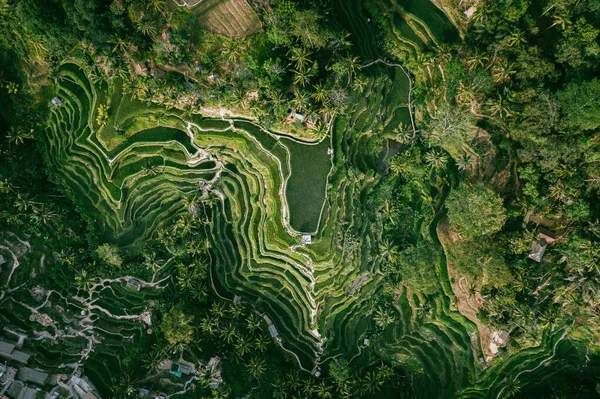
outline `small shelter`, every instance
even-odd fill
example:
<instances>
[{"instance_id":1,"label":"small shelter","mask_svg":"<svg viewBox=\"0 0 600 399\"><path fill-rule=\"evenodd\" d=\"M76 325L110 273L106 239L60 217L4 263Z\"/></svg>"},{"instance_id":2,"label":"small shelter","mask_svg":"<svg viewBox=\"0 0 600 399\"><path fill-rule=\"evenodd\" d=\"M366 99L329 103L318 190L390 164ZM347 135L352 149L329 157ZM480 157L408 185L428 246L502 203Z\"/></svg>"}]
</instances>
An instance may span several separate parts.
<instances>
[{"instance_id":1,"label":"small shelter","mask_svg":"<svg viewBox=\"0 0 600 399\"><path fill-rule=\"evenodd\" d=\"M472 18L472 17L477 10L477 8L473 6L470 6L464 13L464 14L468 19Z\"/></svg>"},{"instance_id":2,"label":"small shelter","mask_svg":"<svg viewBox=\"0 0 600 399\"><path fill-rule=\"evenodd\" d=\"M312 243L312 236L309 234L303 234L301 237L301 241L303 245L308 245Z\"/></svg>"},{"instance_id":3,"label":"small shelter","mask_svg":"<svg viewBox=\"0 0 600 399\"><path fill-rule=\"evenodd\" d=\"M509 333L505 330L503 330L499 332L494 332L492 338L493 343L498 347L506 347L509 335Z\"/></svg>"},{"instance_id":4,"label":"small shelter","mask_svg":"<svg viewBox=\"0 0 600 399\"><path fill-rule=\"evenodd\" d=\"M7 261L1 254L0 257L0 266L6 263Z\"/></svg>"},{"instance_id":5,"label":"small shelter","mask_svg":"<svg viewBox=\"0 0 600 399\"><path fill-rule=\"evenodd\" d=\"M268 326L268 328L269 332L272 338L277 338L279 334L278 333L275 326L272 324Z\"/></svg>"},{"instance_id":6,"label":"small shelter","mask_svg":"<svg viewBox=\"0 0 600 399\"><path fill-rule=\"evenodd\" d=\"M233 302L235 304L240 304L241 302L241 298L242 300L241 296L237 295L234 295Z\"/></svg>"},{"instance_id":7,"label":"small shelter","mask_svg":"<svg viewBox=\"0 0 600 399\"><path fill-rule=\"evenodd\" d=\"M528 256L531 259L537 262L541 262L542 258L544 254L548 244L544 237L533 243L532 246L531 250Z\"/></svg>"},{"instance_id":8,"label":"small shelter","mask_svg":"<svg viewBox=\"0 0 600 399\"><path fill-rule=\"evenodd\" d=\"M138 280L130 278L130 279L127 280L127 287L134 290L139 291L141 290L141 284Z\"/></svg>"},{"instance_id":9,"label":"small shelter","mask_svg":"<svg viewBox=\"0 0 600 399\"><path fill-rule=\"evenodd\" d=\"M57 107L61 106L63 104L63 100L62 99L58 97L54 97L51 101L52 105L56 106Z\"/></svg>"},{"instance_id":10,"label":"small shelter","mask_svg":"<svg viewBox=\"0 0 600 399\"><path fill-rule=\"evenodd\" d=\"M369 346L370 344L370 340L368 338L364 338L363 343L364 346Z\"/></svg>"},{"instance_id":11,"label":"small shelter","mask_svg":"<svg viewBox=\"0 0 600 399\"><path fill-rule=\"evenodd\" d=\"M296 110L292 109L291 109L289 114L287 118L288 121L292 123L296 121L298 121L302 124L305 120L306 119L304 115L300 113L296 112Z\"/></svg>"},{"instance_id":12,"label":"small shelter","mask_svg":"<svg viewBox=\"0 0 600 399\"><path fill-rule=\"evenodd\" d=\"M220 76L219 74L215 72L211 72L208 76L207 78L209 82L214 83L220 78Z\"/></svg>"}]
</instances>

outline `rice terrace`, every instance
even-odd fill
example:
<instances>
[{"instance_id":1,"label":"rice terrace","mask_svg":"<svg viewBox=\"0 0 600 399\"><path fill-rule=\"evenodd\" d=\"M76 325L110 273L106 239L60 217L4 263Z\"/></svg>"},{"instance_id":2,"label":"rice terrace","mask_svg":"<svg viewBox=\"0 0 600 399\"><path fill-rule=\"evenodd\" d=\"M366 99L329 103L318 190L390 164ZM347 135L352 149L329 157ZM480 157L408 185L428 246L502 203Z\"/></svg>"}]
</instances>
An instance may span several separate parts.
<instances>
[{"instance_id":1,"label":"rice terrace","mask_svg":"<svg viewBox=\"0 0 600 399\"><path fill-rule=\"evenodd\" d=\"M429 0L0 0L0 93L0 394L0 398L473 398L600 398L600 170L597 48L600 44L600 14L596 2Z\"/></svg>"}]
</instances>

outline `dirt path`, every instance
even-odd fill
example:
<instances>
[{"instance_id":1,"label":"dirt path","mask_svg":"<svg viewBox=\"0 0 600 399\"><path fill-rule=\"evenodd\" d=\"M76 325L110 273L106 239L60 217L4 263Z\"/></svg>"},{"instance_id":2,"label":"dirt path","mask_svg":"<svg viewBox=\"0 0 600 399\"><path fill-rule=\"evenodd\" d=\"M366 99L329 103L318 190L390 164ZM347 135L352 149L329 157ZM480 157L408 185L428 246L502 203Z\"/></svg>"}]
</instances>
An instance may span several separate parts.
<instances>
[{"instance_id":1,"label":"dirt path","mask_svg":"<svg viewBox=\"0 0 600 399\"><path fill-rule=\"evenodd\" d=\"M458 300L457 307L460 313L474 323L477 327L481 343L481 349L486 361L494 356L489 347L491 342L492 330L489 326L484 325L477 317L477 314L483 305L484 301L479 291L477 291L473 294L470 292L474 283L464 276L459 276L452 264L448 259L447 263L448 273L453 291ZM447 253L447 246L461 239L458 235L450 229L446 223L440 223L437 227L437 234L445 253Z\"/></svg>"}]
</instances>

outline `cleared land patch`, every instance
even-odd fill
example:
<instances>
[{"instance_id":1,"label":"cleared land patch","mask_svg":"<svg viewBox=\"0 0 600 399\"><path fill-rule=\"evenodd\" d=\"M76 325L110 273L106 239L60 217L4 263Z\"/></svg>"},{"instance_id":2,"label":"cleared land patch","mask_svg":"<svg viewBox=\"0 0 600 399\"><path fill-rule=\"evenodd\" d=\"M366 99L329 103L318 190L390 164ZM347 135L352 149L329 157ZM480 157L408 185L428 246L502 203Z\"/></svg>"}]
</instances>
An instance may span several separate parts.
<instances>
[{"instance_id":1,"label":"cleared land patch","mask_svg":"<svg viewBox=\"0 0 600 399\"><path fill-rule=\"evenodd\" d=\"M261 23L256 13L251 7L246 0L205 0L201 2L192 1L185 3L198 17L203 28L230 37L241 37L258 31L261 27ZM178 6L179 0L175 0L172 2Z\"/></svg>"}]
</instances>

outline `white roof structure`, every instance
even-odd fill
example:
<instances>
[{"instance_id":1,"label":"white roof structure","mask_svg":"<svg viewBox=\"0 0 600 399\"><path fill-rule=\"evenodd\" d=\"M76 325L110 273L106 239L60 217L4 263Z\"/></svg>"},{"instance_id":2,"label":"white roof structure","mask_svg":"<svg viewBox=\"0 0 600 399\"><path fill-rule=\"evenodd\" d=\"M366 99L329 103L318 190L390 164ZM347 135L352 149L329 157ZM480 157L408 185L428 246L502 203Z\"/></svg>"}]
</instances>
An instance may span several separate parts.
<instances>
[{"instance_id":1,"label":"white roof structure","mask_svg":"<svg viewBox=\"0 0 600 399\"><path fill-rule=\"evenodd\" d=\"M275 326L272 324L268 326L268 329L272 338L276 338L279 335L277 331Z\"/></svg>"},{"instance_id":2,"label":"white roof structure","mask_svg":"<svg viewBox=\"0 0 600 399\"><path fill-rule=\"evenodd\" d=\"M469 7L464 13L465 16L470 19L477 10L477 8L473 6Z\"/></svg>"},{"instance_id":3,"label":"white roof structure","mask_svg":"<svg viewBox=\"0 0 600 399\"><path fill-rule=\"evenodd\" d=\"M51 101L52 104L57 107L63 104L63 100L58 97L54 97Z\"/></svg>"},{"instance_id":4,"label":"white roof structure","mask_svg":"<svg viewBox=\"0 0 600 399\"><path fill-rule=\"evenodd\" d=\"M303 234L301 238L301 240L302 244L307 245L311 244L312 242L312 236L309 234Z\"/></svg>"},{"instance_id":5,"label":"white roof structure","mask_svg":"<svg viewBox=\"0 0 600 399\"><path fill-rule=\"evenodd\" d=\"M364 346L369 346L370 344L370 340L368 338L364 338L363 343Z\"/></svg>"},{"instance_id":6,"label":"white roof structure","mask_svg":"<svg viewBox=\"0 0 600 399\"><path fill-rule=\"evenodd\" d=\"M233 302L235 304L240 304L241 302L241 298L242 300L241 296L237 295L234 295Z\"/></svg>"},{"instance_id":7,"label":"white roof structure","mask_svg":"<svg viewBox=\"0 0 600 399\"><path fill-rule=\"evenodd\" d=\"M7 262L5 258L1 255L0 256L0 265L1 265Z\"/></svg>"}]
</instances>

